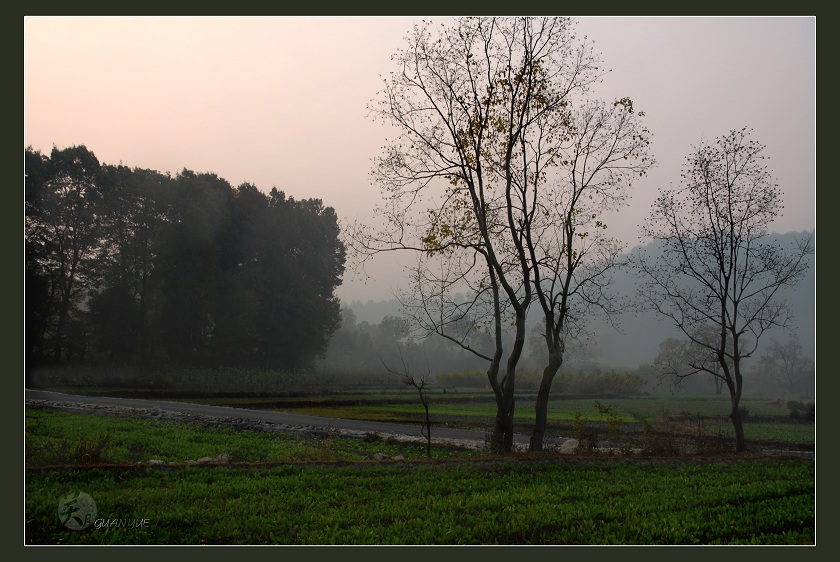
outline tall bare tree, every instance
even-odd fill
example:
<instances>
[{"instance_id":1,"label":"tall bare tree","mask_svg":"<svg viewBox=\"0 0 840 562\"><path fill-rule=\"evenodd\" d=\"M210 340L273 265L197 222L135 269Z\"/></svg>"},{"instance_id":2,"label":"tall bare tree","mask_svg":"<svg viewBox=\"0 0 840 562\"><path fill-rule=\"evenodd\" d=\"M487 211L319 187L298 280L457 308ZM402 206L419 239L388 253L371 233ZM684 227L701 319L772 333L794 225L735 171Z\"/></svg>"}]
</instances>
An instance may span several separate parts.
<instances>
[{"instance_id":1,"label":"tall bare tree","mask_svg":"<svg viewBox=\"0 0 840 562\"><path fill-rule=\"evenodd\" d=\"M372 113L395 127L399 135L375 162L372 175L382 188L384 202L376 211L385 223L382 229L360 224L348 229L351 247L365 258L383 250L410 249L427 254L466 252L476 284L488 296L496 327L495 351L489 356L488 379L496 397L497 413L491 443L495 451L508 451L512 448L515 379L517 366L525 341L525 316L533 298L529 252L522 228L521 193L530 196L527 186L533 172L525 150L534 143L556 143L568 138L570 109L573 94L584 91L604 74L588 40L576 38L569 18L547 17L539 18L460 18L435 30L429 22L416 27L407 40L407 47L392 57L398 69L384 80L384 89L371 108ZM500 378L504 350L499 330L505 308L511 312L515 335Z\"/></svg>"},{"instance_id":2,"label":"tall bare tree","mask_svg":"<svg viewBox=\"0 0 840 562\"><path fill-rule=\"evenodd\" d=\"M769 235L768 228L782 210L781 193L764 162L763 145L748 138L752 130L741 128L716 139L712 144L701 143L686 159L680 188L662 189L642 230L643 236L656 242L657 252L636 253L633 260L641 279L641 296L648 307L668 319L695 344L714 353L717 359L698 366L700 371L710 372L718 364L731 399L730 417L735 431L735 449L740 452L747 448L739 405L743 390L743 362L753 354L762 335L772 326L783 327L791 320L791 310L777 295L780 288L798 283L808 267L808 256L813 253L812 236L805 235L792 247L783 247ZM717 336L710 341L697 335L704 324L715 325Z\"/></svg>"},{"instance_id":3,"label":"tall bare tree","mask_svg":"<svg viewBox=\"0 0 840 562\"><path fill-rule=\"evenodd\" d=\"M549 395L554 378L563 363L566 340L580 332L588 318L602 312L608 320L621 310L621 303L609 290L613 272L619 264L624 245L607 235L604 214L623 206L634 180L644 175L654 162L649 150L651 134L641 123L644 112L635 113L629 97L611 103L590 100L568 117L565 138L553 132L553 124L537 120L533 125L536 142L522 143L521 151L527 172L516 182L518 223L524 242L534 295L544 318L544 338L549 358L543 369L535 407L535 421L530 442L531 451L542 451L546 426Z\"/></svg>"}]
</instances>

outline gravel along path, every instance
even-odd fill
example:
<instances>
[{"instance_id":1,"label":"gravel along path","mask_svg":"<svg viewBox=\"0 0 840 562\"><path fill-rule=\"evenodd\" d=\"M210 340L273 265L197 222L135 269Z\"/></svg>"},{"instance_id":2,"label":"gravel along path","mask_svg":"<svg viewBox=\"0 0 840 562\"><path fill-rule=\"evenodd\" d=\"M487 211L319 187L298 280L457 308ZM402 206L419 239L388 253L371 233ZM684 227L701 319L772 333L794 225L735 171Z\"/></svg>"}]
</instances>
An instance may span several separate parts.
<instances>
[{"instance_id":1,"label":"gravel along path","mask_svg":"<svg viewBox=\"0 0 840 562\"><path fill-rule=\"evenodd\" d=\"M208 427L223 427L244 430L295 433L317 437L334 435L373 440L386 440L425 443L426 439L422 434L420 426L344 419L275 412L152 400L81 396L42 391L26 390L26 406L33 408L50 408L114 416L175 421L182 423L193 423ZM484 450L487 433L480 431L451 428L432 427L432 445L475 450ZM514 450L526 450L528 442L528 436L516 435ZM559 448L564 439L547 444L546 449Z\"/></svg>"}]
</instances>

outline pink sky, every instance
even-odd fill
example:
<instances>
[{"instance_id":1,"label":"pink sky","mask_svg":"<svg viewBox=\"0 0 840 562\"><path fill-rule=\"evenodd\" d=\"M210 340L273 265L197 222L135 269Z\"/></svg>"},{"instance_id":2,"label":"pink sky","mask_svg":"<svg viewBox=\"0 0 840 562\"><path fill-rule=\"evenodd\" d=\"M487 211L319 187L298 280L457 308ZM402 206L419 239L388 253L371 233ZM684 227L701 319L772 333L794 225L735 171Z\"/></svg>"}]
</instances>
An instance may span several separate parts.
<instances>
[{"instance_id":1,"label":"pink sky","mask_svg":"<svg viewBox=\"0 0 840 562\"><path fill-rule=\"evenodd\" d=\"M378 94L381 76L393 70L390 59L418 17L30 17L24 19L24 144L44 152L84 143L102 162L176 173L183 169L215 173L235 186L247 181L268 192L274 186L297 198L319 197L345 220L370 218L379 193L368 177L372 158L377 155L389 131L367 117L366 104ZM631 206L609 222L612 231L631 245L637 243L637 228L659 188L678 183L681 162L695 144L747 125L754 128L753 138L766 145L769 163L785 196L785 214L776 224L776 231L815 229L816 20L812 17L674 18L577 18L579 33L590 36L611 72L595 93L601 98L632 97L635 107L646 112L658 167L635 186ZM338 295L346 300L388 299L403 282L392 260L382 260L370 270L376 277L363 286L348 273Z\"/></svg>"}]
</instances>

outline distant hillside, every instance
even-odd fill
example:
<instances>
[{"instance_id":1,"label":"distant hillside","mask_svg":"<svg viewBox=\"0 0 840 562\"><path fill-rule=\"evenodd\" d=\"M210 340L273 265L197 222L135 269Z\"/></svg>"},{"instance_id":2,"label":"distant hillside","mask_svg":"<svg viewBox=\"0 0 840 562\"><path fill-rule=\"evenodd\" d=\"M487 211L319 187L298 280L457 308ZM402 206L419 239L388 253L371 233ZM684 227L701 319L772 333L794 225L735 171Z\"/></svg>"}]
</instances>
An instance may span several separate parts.
<instances>
[{"instance_id":1,"label":"distant hillside","mask_svg":"<svg viewBox=\"0 0 840 562\"><path fill-rule=\"evenodd\" d=\"M659 343L670 337L682 338L681 334L667 321L650 313L640 313L629 310L615 319L619 327L618 331L603 321L595 319L590 323L596 337L588 352L603 370L633 370L644 364L652 362L658 351ZM813 357L815 345L815 305L816 297L815 256L812 256L809 272L800 284L793 288L786 289L780 293L779 297L788 301L796 315L793 331L799 338L804 351ZM400 316L399 302L392 299L385 301L355 301L342 304L351 308L359 322L378 323L386 316ZM618 271L614 279L614 292L630 297L636 293L636 281L628 271ZM760 356L771 338L784 341L788 335L778 329L764 334L756 357ZM791 232L775 235L783 245L792 244L804 232ZM533 325L541 321L537 308L533 308L528 323ZM530 350L525 349L525 358Z\"/></svg>"},{"instance_id":2,"label":"distant hillside","mask_svg":"<svg viewBox=\"0 0 840 562\"><path fill-rule=\"evenodd\" d=\"M649 313L636 313L629 311L617 318L621 331L614 330L604 322L593 322L593 326L598 336L599 362L603 368L632 369L652 361L657 353L659 343L670 337L682 338L681 334L664 319ZM787 301L795 312L795 324L792 328L793 332L798 335L803 348L813 357L815 344L815 303L816 297L815 256L811 256L809 273L797 286L780 291L779 298ZM614 290L621 295L632 296L636 291L636 282L629 272L623 271L616 274L614 281ZM773 330L766 333L760 341L760 347L756 356L760 356L772 337L780 341L787 338L787 334L779 330ZM790 232L776 236L782 245L786 246L792 244L805 233L801 232ZM644 248L651 249L650 244Z\"/></svg>"}]
</instances>

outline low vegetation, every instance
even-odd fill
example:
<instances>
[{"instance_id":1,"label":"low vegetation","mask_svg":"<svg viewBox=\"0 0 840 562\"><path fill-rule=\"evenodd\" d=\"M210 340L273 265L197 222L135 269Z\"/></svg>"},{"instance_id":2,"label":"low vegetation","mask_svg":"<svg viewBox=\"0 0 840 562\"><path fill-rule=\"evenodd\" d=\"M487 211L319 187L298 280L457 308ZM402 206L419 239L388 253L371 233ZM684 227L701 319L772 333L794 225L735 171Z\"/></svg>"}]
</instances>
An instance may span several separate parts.
<instances>
[{"instance_id":1,"label":"low vegetation","mask_svg":"<svg viewBox=\"0 0 840 562\"><path fill-rule=\"evenodd\" d=\"M593 373L561 372L556 377L553 390L554 395L567 394L577 395L584 394L633 395L640 393L649 382L639 375L627 373ZM436 385L443 388L452 387L484 388L488 385L486 372L478 370L462 370L460 371L447 371L438 373L435 379ZM525 392L536 391L539 386L541 374L535 371L524 370L517 373L517 388Z\"/></svg>"},{"instance_id":2,"label":"low vegetation","mask_svg":"<svg viewBox=\"0 0 840 562\"><path fill-rule=\"evenodd\" d=\"M549 435L577 438L580 444L572 456L553 451L494 456L483 452L433 446L429 460L425 443L350 438L326 431L311 435L204 427L196 423L122 418L41 408L26 408L26 543L35 544L811 544L815 541L814 422L808 421L809 403L751 397L742 401L750 453L733 455L730 425L725 417L727 397L708 395L558 396L553 397L549 409ZM69 392L124 396L144 396L363 419L422 423L424 411L415 394L395 386L358 385L317 393L327 376L311 386L287 384L282 392L262 373L249 371L237 392L225 392L233 371L211 374L193 371L183 376L204 390L190 393L173 375L160 375L157 387L132 386L130 377L104 388L94 370L88 379L52 377ZM444 426L486 428L493 414L492 395L478 387L430 387L431 430ZM65 527L56 515L60 498L82 490L95 500L100 521L145 521L139 526L101 524L78 531ZM534 395L523 391L517 402L517 424L529 428ZM186 461L222 456L224 461L193 465ZM787 451L780 458L760 453L766 449Z\"/></svg>"},{"instance_id":3,"label":"low vegetation","mask_svg":"<svg viewBox=\"0 0 840 562\"><path fill-rule=\"evenodd\" d=\"M243 431L164 421L122 418L73 413L49 409L26 409L26 465L31 468L51 466L104 464L129 464L157 460L175 462L227 455L230 461L251 463L360 461L379 453L391 456L402 455L408 459L427 456L423 445L378 441L373 442L327 434L316 437L279 433ZM469 457L473 452L435 447L432 458Z\"/></svg>"},{"instance_id":4,"label":"low vegetation","mask_svg":"<svg viewBox=\"0 0 840 562\"><path fill-rule=\"evenodd\" d=\"M748 461L677 464L652 461L630 464L546 464L519 462L491 464L393 464L306 466L290 465L263 469L222 467L169 470L150 468L98 469L27 473L27 541L34 544L621 544L812 544L814 540L814 463L798 460ZM94 526L77 532L64 528L56 516L58 497L79 489L95 499L100 520L145 520L148 526L134 528Z\"/></svg>"},{"instance_id":5,"label":"low vegetation","mask_svg":"<svg viewBox=\"0 0 840 562\"><path fill-rule=\"evenodd\" d=\"M183 368L177 369L163 368L151 370L127 366L111 366L106 368L94 366L78 365L74 366L56 366L40 368L31 374L32 382L30 388L40 388L71 392L111 390L115 392L152 396L166 394L170 396L181 394L190 396L213 395L233 396L243 394L251 396L270 395L328 394L340 389L375 389L380 392L383 388L399 386L384 375L369 374L348 376L337 372L322 372L229 368Z\"/></svg>"}]
</instances>

